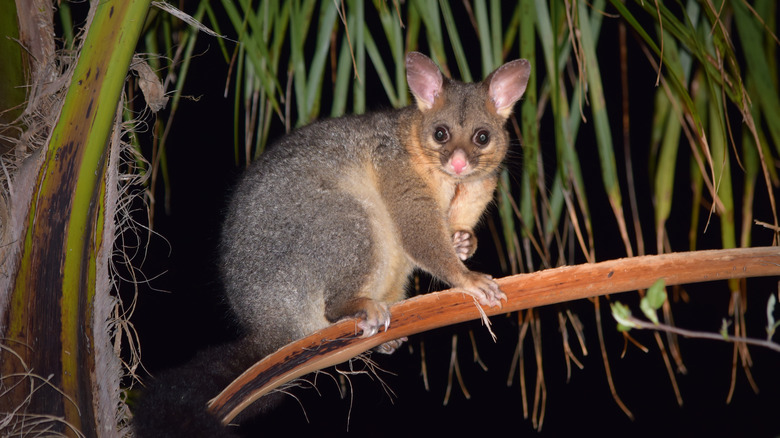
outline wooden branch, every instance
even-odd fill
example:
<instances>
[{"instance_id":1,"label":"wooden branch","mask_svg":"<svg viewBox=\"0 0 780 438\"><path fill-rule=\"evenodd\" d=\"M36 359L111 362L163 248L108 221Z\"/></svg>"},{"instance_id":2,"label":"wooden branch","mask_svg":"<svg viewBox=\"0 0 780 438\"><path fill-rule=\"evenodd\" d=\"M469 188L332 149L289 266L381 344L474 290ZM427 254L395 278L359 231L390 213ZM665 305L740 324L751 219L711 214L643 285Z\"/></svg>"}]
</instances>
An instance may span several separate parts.
<instances>
[{"instance_id":1,"label":"wooden branch","mask_svg":"<svg viewBox=\"0 0 780 438\"><path fill-rule=\"evenodd\" d=\"M780 247L753 248L699 251L619 259L600 263L569 266L507 277L496 280L509 299L502 308L482 308L488 316L580 299L647 288L662 277L668 285L684 284L729 279L780 275ZM363 339L354 319L343 320L305 338L289 344L252 366L209 403L209 410L226 424L251 403L281 385L308 373L344 362L376 346L395 339L449 325L480 318L482 313L471 297L454 289L422 295L396 303L391 308L391 322L388 330Z\"/></svg>"}]
</instances>

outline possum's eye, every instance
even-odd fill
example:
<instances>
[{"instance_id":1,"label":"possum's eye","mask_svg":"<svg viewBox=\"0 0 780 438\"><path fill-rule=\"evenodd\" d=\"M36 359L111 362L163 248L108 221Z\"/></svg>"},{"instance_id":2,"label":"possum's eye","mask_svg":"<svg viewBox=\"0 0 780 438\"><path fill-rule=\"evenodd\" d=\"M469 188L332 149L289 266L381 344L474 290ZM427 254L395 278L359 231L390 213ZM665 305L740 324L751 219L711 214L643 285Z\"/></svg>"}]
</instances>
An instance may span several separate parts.
<instances>
[{"instance_id":1,"label":"possum's eye","mask_svg":"<svg viewBox=\"0 0 780 438\"><path fill-rule=\"evenodd\" d=\"M490 139L490 135L488 131L484 129L480 129L474 134L473 141L477 146L484 147L489 143Z\"/></svg>"},{"instance_id":2,"label":"possum's eye","mask_svg":"<svg viewBox=\"0 0 780 438\"><path fill-rule=\"evenodd\" d=\"M446 126L438 126L434 129L433 136L434 140L439 143L445 143L449 140L450 136L448 130Z\"/></svg>"}]
</instances>

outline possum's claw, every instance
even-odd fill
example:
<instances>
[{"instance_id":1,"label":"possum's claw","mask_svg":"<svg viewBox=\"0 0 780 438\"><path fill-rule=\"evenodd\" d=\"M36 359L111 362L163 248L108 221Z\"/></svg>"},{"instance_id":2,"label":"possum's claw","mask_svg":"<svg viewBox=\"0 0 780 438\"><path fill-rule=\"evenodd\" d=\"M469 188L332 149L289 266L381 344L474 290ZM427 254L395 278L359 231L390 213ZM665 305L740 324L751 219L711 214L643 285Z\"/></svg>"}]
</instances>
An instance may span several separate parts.
<instances>
[{"instance_id":1,"label":"possum's claw","mask_svg":"<svg viewBox=\"0 0 780 438\"><path fill-rule=\"evenodd\" d=\"M365 304L359 320L357 326L362 332L361 337L369 337L377 334L382 326L386 332L390 325L390 319L391 315L387 304L383 302L374 300L368 300ZM407 340L406 336L382 344L374 348L375 351L385 354L391 354Z\"/></svg>"},{"instance_id":2,"label":"possum's claw","mask_svg":"<svg viewBox=\"0 0 780 438\"><path fill-rule=\"evenodd\" d=\"M496 306L502 306L502 301L506 301L507 297L505 293L501 291L497 283L493 280L492 276L476 272L469 272L466 281L462 284L456 285L457 288L470 295L476 298L479 303L485 306L495 307Z\"/></svg>"},{"instance_id":3,"label":"possum's claw","mask_svg":"<svg viewBox=\"0 0 780 438\"><path fill-rule=\"evenodd\" d=\"M385 331L390 327L390 313L388 305L382 301L371 300L366 302L363 310L363 314L357 324L357 327L362 330L362 337L369 337L378 333L380 328L384 327Z\"/></svg>"}]
</instances>

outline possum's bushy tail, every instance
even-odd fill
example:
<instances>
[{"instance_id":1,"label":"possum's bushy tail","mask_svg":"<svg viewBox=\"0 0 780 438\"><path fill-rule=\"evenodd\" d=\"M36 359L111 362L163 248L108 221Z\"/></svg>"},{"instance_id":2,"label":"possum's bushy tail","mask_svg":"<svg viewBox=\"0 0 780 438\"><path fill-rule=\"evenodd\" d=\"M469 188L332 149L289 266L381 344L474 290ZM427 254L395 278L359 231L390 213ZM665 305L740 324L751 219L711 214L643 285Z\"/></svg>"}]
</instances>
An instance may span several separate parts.
<instances>
[{"instance_id":1,"label":"possum's bushy tail","mask_svg":"<svg viewBox=\"0 0 780 438\"><path fill-rule=\"evenodd\" d=\"M240 428L235 426L223 426L217 418L207 412L207 403L250 366L265 355L261 352L252 355L252 348L246 342L236 341L231 343L210 347L200 352L189 362L182 366L160 373L143 392L134 411L133 428L136 438L221 437L239 437ZM255 403L250 414L268 411L278 404L282 394L270 394Z\"/></svg>"}]
</instances>

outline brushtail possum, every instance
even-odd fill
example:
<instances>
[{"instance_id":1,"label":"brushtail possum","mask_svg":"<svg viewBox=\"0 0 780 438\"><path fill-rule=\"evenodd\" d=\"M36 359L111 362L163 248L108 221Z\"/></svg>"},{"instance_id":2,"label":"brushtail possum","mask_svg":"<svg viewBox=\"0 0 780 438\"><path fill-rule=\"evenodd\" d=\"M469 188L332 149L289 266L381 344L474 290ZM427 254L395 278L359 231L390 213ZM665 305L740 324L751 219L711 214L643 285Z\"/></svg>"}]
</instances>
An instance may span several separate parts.
<instances>
[{"instance_id":1,"label":"brushtail possum","mask_svg":"<svg viewBox=\"0 0 780 438\"><path fill-rule=\"evenodd\" d=\"M205 403L248 366L282 346L346 317L357 317L357 326L365 337L389 327L389 305L404 298L407 281L415 267L474 297L481 305L496 306L507 298L490 276L469 270L463 263L477 248L474 228L493 197L500 167L510 142L504 124L526 88L531 66L525 59L505 63L480 83L462 83L445 78L431 59L414 51L406 56L407 80L417 105L395 110L318 121L286 135L251 165L235 189L228 208L221 235L219 262L227 299L246 335L239 342L203 352L195 361L208 364L207 371L179 370L169 374L179 380L162 390L151 389L146 409L143 398L135 422L139 436L163 436L161 428L171 428L170 437L185 433L182 425L163 421L151 426L142 418L167 412L190 416L183 421L191 426L198 418L215 423L195 428L203 435L220 434L216 420L205 414ZM162 407L165 398L190 404L198 412L185 414L178 409ZM399 339L378 348L389 354L401 343ZM201 395L192 383L214 385Z\"/></svg>"}]
</instances>

